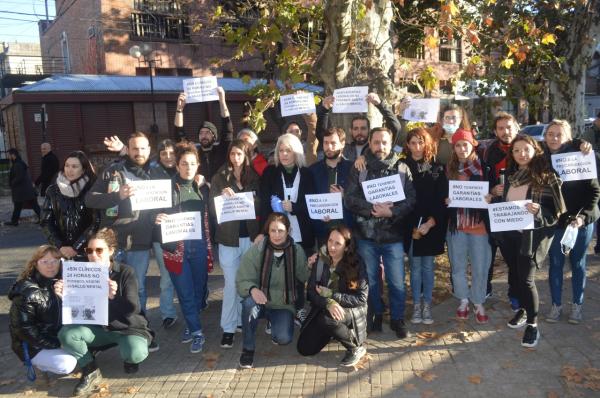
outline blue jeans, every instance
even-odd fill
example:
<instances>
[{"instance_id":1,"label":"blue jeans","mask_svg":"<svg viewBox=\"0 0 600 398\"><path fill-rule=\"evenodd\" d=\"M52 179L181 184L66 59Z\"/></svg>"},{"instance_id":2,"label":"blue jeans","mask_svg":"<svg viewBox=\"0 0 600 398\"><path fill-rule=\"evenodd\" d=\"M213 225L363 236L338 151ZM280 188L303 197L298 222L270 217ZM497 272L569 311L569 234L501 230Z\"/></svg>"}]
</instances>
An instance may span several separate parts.
<instances>
[{"instance_id":1,"label":"blue jeans","mask_svg":"<svg viewBox=\"0 0 600 398\"><path fill-rule=\"evenodd\" d=\"M484 304L486 295L488 273L491 261L491 247L489 243L487 234L479 235L466 233L458 231L456 232L447 234L448 255L452 269L452 278L455 296L460 299L470 299L473 304ZM469 290L467 278L467 269L469 261L471 265L471 286Z\"/></svg>"},{"instance_id":2,"label":"blue jeans","mask_svg":"<svg viewBox=\"0 0 600 398\"><path fill-rule=\"evenodd\" d=\"M382 244L378 244L371 240L358 240L358 251L360 255L365 263L368 277L369 289L369 305L372 306L373 313L378 315L384 313L384 306L381 300L381 292L383 288L380 284L379 273L380 257L383 258L385 276L389 291L389 295L391 315L392 320L403 320L405 308L405 285L404 264L403 260L404 254L403 243L399 242Z\"/></svg>"},{"instance_id":3,"label":"blue jeans","mask_svg":"<svg viewBox=\"0 0 600 398\"><path fill-rule=\"evenodd\" d=\"M260 309L256 317L251 316L253 310L257 305L250 295L242 301L242 318L243 350L255 351L256 331L259 318L265 318L269 320L271 324L271 337L274 342L281 345L287 345L292 341L294 329L294 314L290 311L286 309L272 309L268 308L264 305L259 306Z\"/></svg>"},{"instance_id":4,"label":"blue jeans","mask_svg":"<svg viewBox=\"0 0 600 398\"><path fill-rule=\"evenodd\" d=\"M249 237L244 238L239 238L239 243L237 247L232 247L219 244L219 253L220 265L223 271L224 279L223 298L220 325L224 333L235 333L237 326L241 324L241 315L242 311L241 298L237 293L236 286L236 275L240 265L241 256L251 247L252 243Z\"/></svg>"},{"instance_id":5,"label":"blue jeans","mask_svg":"<svg viewBox=\"0 0 600 398\"><path fill-rule=\"evenodd\" d=\"M180 274L169 272L173 284L178 296L181 309L188 328L194 335L202 331L199 315L205 295L206 283L208 278L207 265L207 249L205 240L189 240L184 242L184 249L182 269Z\"/></svg>"},{"instance_id":6,"label":"blue jeans","mask_svg":"<svg viewBox=\"0 0 600 398\"><path fill-rule=\"evenodd\" d=\"M153 242L153 250L160 273L160 310L162 319L171 318L176 318L177 314L173 301L174 295L174 288L169 274L164 264L162 248L160 242Z\"/></svg>"},{"instance_id":7,"label":"blue jeans","mask_svg":"<svg viewBox=\"0 0 600 398\"><path fill-rule=\"evenodd\" d=\"M425 303L430 305L432 301L432 294L434 283L434 256L413 256L413 249L411 244L411 248L409 252L410 272L410 280L413 298L413 302L416 304L420 303L422 296Z\"/></svg>"},{"instance_id":8,"label":"blue jeans","mask_svg":"<svg viewBox=\"0 0 600 398\"><path fill-rule=\"evenodd\" d=\"M571 264L572 276L572 301L576 304L583 304L586 279L587 248L593 237L594 227L593 223L579 228L575 245L569 254L569 259ZM566 229L557 229L549 251L549 281L552 299L552 303L560 306L562 302L563 269L565 261L565 256L562 252L560 242Z\"/></svg>"},{"instance_id":9,"label":"blue jeans","mask_svg":"<svg viewBox=\"0 0 600 398\"><path fill-rule=\"evenodd\" d=\"M129 265L135 270L138 284L138 292L140 303L141 312L146 312L146 303L147 299L145 283L146 281L146 275L148 270L150 257L150 250L139 250L135 251L131 250L127 251L119 250L115 256L116 261Z\"/></svg>"}]
</instances>

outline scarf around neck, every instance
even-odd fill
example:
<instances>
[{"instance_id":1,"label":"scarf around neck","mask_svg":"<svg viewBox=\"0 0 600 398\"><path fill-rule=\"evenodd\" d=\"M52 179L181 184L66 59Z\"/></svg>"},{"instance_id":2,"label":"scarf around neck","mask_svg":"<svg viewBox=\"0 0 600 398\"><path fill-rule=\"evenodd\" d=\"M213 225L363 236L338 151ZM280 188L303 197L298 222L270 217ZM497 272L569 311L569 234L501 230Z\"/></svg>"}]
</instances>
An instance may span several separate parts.
<instances>
[{"instance_id":1,"label":"scarf around neck","mask_svg":"<svg viewBox=\"0 0 600 398\"><path fill-rule=\"evenodd\" d=\"M529 169L520 169L508 177L508 181L512 187L518 187L524 185L529 185L529 189L531 192L531 199L533 203L541 204L546 199L550 197L554 206L556 215L558 216L566 211L566 207L561 190L562 181L553 172L550 176L547 182L542 186L533 183Z\"/></svg>"},{"instance_id":2,"label":"scarf around neck","mask_svg":"<svg viewBox=\"0 0 600 398\"><path fill-rule=\"evenodd\" d=\"M77 180L73 182L69 181L62 171L58 175L56 181L58 187L61 193L62 194L67 197L74 198L79 196L85 187L89 180L88 176L83 176Z\"/></svg>"},{"instance_id":3,"label":"scarf around neck","mask_svg":"<svg viewBox=\"0 0 600 398\"><path fill-rule=\"evenodd\" d=\"M266 293L268 301L270 298L270 282L273 263L274 251L283 251L283 258L285 270L285 290L284 295L286 304L293 304L296 300L296 293L295 272L296 268L295 259L295 252L292 239L288 236L285 242L279 246L272 243L268 237L265 239L266 243L264 245L263 256L260 274L260 290Z\"/></svg>"}]
</instances>

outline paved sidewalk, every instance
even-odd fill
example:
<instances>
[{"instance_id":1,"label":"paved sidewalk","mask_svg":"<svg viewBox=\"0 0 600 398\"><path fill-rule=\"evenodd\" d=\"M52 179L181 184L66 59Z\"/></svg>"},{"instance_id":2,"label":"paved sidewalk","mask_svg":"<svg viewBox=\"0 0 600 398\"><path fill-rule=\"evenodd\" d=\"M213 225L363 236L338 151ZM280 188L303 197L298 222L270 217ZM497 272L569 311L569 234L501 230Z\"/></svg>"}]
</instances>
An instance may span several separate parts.
<instances>
[{"instance_id":1,"label":"paved sidewalk","mask_svg":"<svg viewBox=\"0 0 600 398\"><path fill-rule=\"evenodd\" d=\"M178 340L184 327L181 319L173 330L166 331L159 327L157 268L152 264L149 279L149 316L152 325L156 327L161 348L140 365L140 372L128 378L122 371L122 363L116 350L105 351L97 359L106 381L94 397L357 397L510 397L515 396L542 397L600 397L600 269L600 257L591 254L583 324L575 326L566 323L566 317L558 324L540 323L541 339L537 349L523 349L520 345L522 330L511 330L504 325L512 315L504 293L506 289L506 275L494 280L496 296L486 302L491 323L477 326L472 317L467 321L459 322L453 318L457 301L451 298L433 307L435 323L430 326L409 326L414 336L404 341L398 341L385 323L383 333L370 336L368 343L369 360L358 370L350 370L337 367L344 353L340 344L330 344L325 351L312 358L303 358L296 353L294 344L282 347L272 345L264 331L264 323L259 325L255 369L238 371L237 363L241 349L241 335L237 334L233 349L226 350L219 347L221 331L219 327L222 278L218 270L210 277L210 305L202 316L207 341L203 354L189 354L189 344L182 345ZM6 324L9 303L5 296L7 290L35 246L43 241L39 226L24 222L19 228L0 227L0 323ZM8 396L55 397L69 396L76 382L72 376L32 384L26 383L24 369L10 349L7 327L0 329L0 394ZM543 315L550 307L546 267L537 274ZM570 300L570 278L565 280L564 302Z\"/></svg>"}]
</instances>

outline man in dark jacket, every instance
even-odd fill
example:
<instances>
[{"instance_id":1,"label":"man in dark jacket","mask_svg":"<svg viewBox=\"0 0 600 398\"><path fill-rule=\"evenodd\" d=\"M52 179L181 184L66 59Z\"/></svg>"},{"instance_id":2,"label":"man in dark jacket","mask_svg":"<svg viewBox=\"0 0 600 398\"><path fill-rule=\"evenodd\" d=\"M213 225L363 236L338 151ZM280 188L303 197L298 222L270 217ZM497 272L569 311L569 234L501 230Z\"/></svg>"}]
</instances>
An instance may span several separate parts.
<instances>
[{"instance_id":1,"label":"man in dark jacket","mask_svg":"<svg viewBox=\"0 0 600 398\"><path fill-rule=\"evenodd\" d=\"M399 159L399 154L393 152L392 147L394 138L392 132L386 128L374 128L370 133L368 150L364 152L366 169L360 172L353 167L350 173L344 198L344 203L354 217L354 233L358 243L358 251L366 265L369 284L369 305L374 318L369 320L371 331L381 331L384 308L380 298L382 287L379 278L380 257L382 258L389 290L391 317L390 326L399 338L405 338L408 334L404 321L405 299L403 225L416 203L416 193L412 184L412 177L409 167ZM399 174L405 199L394 202L372 203L367 201L361 182L387 177Z\"/></svg>"},{"instance_id":2,"label":"man in dark jacket","mask_svg":"<svg viewBox=\"0 0 600 398\"><path fill-rule=\"evenodd\" d=\"M197 147L200 158L200 165L199 174L203 175L208 182L216 172L226 161L227 150L233 138L233 127L225 98L225 90L221 87L217 87L217 91L219 98L219 103L222 126L221 134L219 134L216 126L212 123L208 121L203 122L198 132L198 142ZM183 112L186 103L185 96L182 92L179 96L176 107L175 121L176 135L180 138L185 138Z\"/></svg>"},{"instance_id":3,"label":"man in dark jacket","mask_svg":"<svg viewBox=\"0 0 600 398\"><path fill-rule=\"evenodd\" d=\"M150 210L132 211L130 197L135 194L134 188L126 182L134 180L150 180L148 170L149 166L150 146L147 136L143 133L138 132L131 135L128 141L128 155L123 159L107 167L88 192L85 199L86 206L96 209L106 209L106 214L103 218L101 227L110 226L117 232L118 241L120 249L115 258L118 261L129 265L135 270L138 283L140 305L143 312L145 312L146 302L145 279L148 268L152 243L152 234L154 222L151 218L154 212Z\"/></svg>"},{"instance_id":4,"label":"man in dark jacket","mask_svg":"<svg viewBox=\"0 0 600 398\"><path fill-rule=\"evenodd\" d=\"M8 156L12 163L9 174L9 185L11 190L13 205L14 206L11 221L5 223L5 225L16 226L18 225L22 208L26 202L31 202L34 211L39 219L40 215L40 208L37 202L36 193L29 173L27 164L22 160L17 149L13 148L8 150Z\"/></svg>"},{"instance_id":5,"label":"man in dark jacket","mask_svg":"<svg viewBox=\"0 0 600 398\"><path fill-rule=\"evenodd\" d=\"M315 193L320 194L340 192L343 197L348 175L353 164L342 156L342 151L344 147L346 134L342 128L330 128L324 133L323 140L323 145L324 159L312 165L309 169L313 176L313 180L315 184ZM351 226L351 215L348 210L344 208L343 220L333 220L325 222L320 220L312 220L318 241L319 246L325 243L327 236L327 231L330 226L336 225L342 222L349 227Z\"/></svg>"},{"instance_id":6,"label":"man in dark jacket","mask_svg":"<svg viewBox=\"0 0 600 398\"><path fill-rule=\"evenodd\" d=\"M41 196L44 197L47 187L53 183L58 172L60 167L58 158L52 151L51 144L46 142L41 144L41 152L42 156L41 165L41 172L37 179L35 180L35 184L38 188Z\"/></svg>"}]
</instances>

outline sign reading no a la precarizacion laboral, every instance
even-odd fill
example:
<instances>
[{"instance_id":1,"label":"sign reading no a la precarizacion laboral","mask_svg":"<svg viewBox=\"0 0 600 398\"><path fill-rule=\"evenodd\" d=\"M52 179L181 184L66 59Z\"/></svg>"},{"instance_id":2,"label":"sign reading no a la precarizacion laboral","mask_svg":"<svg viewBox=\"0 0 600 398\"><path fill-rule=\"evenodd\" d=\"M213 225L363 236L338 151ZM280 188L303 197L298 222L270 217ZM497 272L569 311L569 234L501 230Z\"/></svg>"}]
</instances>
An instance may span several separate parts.
<instances>
[{"instance_id":1,"label":"sign reading no a la precarizacion laboral","mask_svg":"<svg viewBox=\"0 0 600 398\"><path fill-rule=\"evenodd\" d=\"M527 203L531 203L531 200L522 200L518 201L489 204L488 208L490 223L490 228L491 232L513 231L534 229L534 221L533 214L528 211L525 206Z\"/></svg>"},{"instance_id":2,"label":"sign reading no a la precarizacion laboral","mask_svg":"<svg viewBox=\"0 0 600 398\"><path fill-rule=\"evenodd\" d=\"M562 181L567 181L584 180L597 178L596 160L594 151L591 151L586 155L580 152L572 152L560 154L553 154L551 157L553 167L559 175Z\"/></svg>"},{"instance_id":3,"label":"sign reading no a la precarizacion laboral","mask_svg":"<svg viewBox=\"0 0 600 398\"><path fill-rule=\"evenodd\" d=\"M201 77L183 80L183 90L186 95L186 103L191 103L215 101L219 99L217 91L218 84L217 81L217 77L213 76L206 77Z\"/></svg>"},{"instance_id":4,"label":"sign reading no a la precarizacion laboral","mask_svg":"<svg viewBox=\"0 0 600 398\"><path fill-rule=\"evenodd\" d=\"M343 211L342 196L340 192L333 193L307 195L305 197L310 219L323 220L326 216L330 219L343 219Z\"/></svg>"},{"instance_id":5,"label":"sign reading no a la precarizacion laboral","mask_svg":"<svg viewBox=\"0 0 600 398\"><path fill-rule=\"evenodd\" d=\"M142 180L128 181L127 183L133 187L135 191L133 196L130 196L132 211L164 208L172 208L172 185L171 180L165 179L160 179L158 180Z\"/></svg>"},{"instance_id":6,"label":"sign reading no a la precarizacion laboral","mask_svg":"<svg viewBox=\"0 0 600 398\"><path fill-rule=\"evenodd\" d=\"M200 212L182 212L169 215L168 218L161 223L161 228L162 242L165 243L186 240L202 240L202 220Z\"/></svg>"},{"instance_id":7,"label":"sign reading no a la precarizacion laboral","mask_svg":"<svg viewBox=\"0 0 600 398\"><path fill-rule=\"evenodd\" d=\"M254 196L253 192L240 192L228 197L224 195L218 196L214 198L215 210L218 224L230 221L252 220L256 219L254 204Z\"/></svg>"},{"instance_id":8,"label":"sign reading no a la precarizacion laboral","mask_svg":"<svg viewBox=\"0 0 600 398\"><path fill-rule=\"evenodd\" d=\"M449 196L450 202L448 207L463 208L487 208L488 204L485 199L485 197L489 192L489 182L485 181L469 181L449 180Z\"/></svg>"},{"instance_id":9,"label":"sign reading no a la precarizacion laboral","mask_svg":"<svg viewBox=\"0 0 600 398\"><path fill-rule=\"evenodd\" d=\"M405 195L399 174L389 176L362 182L362 186L365 197L367 201L373 204L377 203L394 202L398 202L405 199Z\"/></svg>"},{"instance_id":10,"label":"sign reading no a la precarizacion laboral","mask_svg":"<svg viewBox=\"0 0 600 398\"><path fill-rule=\"evenodd\" d=\"M308 114L316 112L316 108L313 93L297 93L299 94L283 95L280 97L281 111L282 117L303 114Z\"/></svg>"},{"instance_id":11,"label":"sign reading no a la precarizacion laboral","mask_svg":"<svg viewBox=\"0 0 600 398\"><path fill-rule=\"evenodd\" d=\"M64 261L62 265L63 284L62 315L62 324L79 324L108 325L108 294L109 266L104 264L89 262Z\"/></svg>"}]
</instances>

